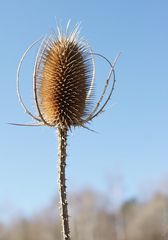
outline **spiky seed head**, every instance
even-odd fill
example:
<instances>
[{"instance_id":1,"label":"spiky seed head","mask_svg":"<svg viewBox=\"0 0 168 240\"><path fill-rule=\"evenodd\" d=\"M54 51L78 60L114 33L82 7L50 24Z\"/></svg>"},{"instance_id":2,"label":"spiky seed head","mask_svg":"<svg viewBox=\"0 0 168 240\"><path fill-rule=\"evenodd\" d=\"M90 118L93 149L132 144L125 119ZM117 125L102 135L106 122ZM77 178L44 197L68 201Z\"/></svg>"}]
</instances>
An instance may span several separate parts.
<instances>
[{"instance_id":1,"label":"spiky seed head","mask_svg":"<svg viewBox=\"0 0 168 240\"><path fill-rule=\"evenodd\" d=\"M87 114L89 105L89 101L87 97L88 93L91 83L92 74L91 73L92 65L91 60L91 56L89 53L89 49L87 45L77 40L77 38L72 33L69 37L65 36L61 36L55 39L51 38L44 42L37 60L38 63L36 72L37 84L39 107L42 115L45 120L49 125L62 127L66 127L77 126L81 124L83 117Z\"/></svg>"}]
</instances>

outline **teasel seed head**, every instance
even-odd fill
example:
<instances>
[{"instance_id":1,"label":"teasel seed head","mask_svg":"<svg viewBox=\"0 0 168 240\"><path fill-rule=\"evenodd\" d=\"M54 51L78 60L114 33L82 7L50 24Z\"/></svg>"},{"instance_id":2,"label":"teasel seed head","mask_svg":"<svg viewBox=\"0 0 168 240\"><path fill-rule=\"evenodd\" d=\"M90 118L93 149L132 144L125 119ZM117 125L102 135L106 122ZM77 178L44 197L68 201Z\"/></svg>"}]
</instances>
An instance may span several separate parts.
<instances>
[{"instance_id":1,"label":"teasel seed head","mask_svg":"<svg viewBox=\"0 0 168 240\"><path fill-rule=\"evenodd\" d=\"M65 33L58 28L58 36L55 36L55 33L42 40L42 42L36 57L33 76L33 88L35 104L39 115L36 116L29 111L24 102L20 92L20 72L23 61L31 48L41 40L36 41L30 45L23 55L19 63L17 73L17 92L20 103L26 113L38 122L34 124L21 124L9 123L11 124L21 126L47 126L61 128L71 129L71 127L80 126L87 128L86 124L92 120L104 111L106 106L110 99L113 92L116 80L115 79L115 66L120 54L120 52L112 63L105 57L98 53L93 52L88 43L78 37L79 31L79 26L77 25L72 32L68 34L69 24ZM94 59L96 56L101 58L107 62L110 67L109 73L102 92L94 108L93 109L93 97L95 77L96 72Z\"/></svg>"},{"instance_id":2,"label":"teasel seed head","mask_svg":"<svg viewBox=\"0 0 168 240\"><path fill-rule=\"evenodd\" d=\"M89 50L86 44L80 43L77 41L75 37L70 36L68 37L62 36L56 39L51 39L51 38L44 42L41 48L41 52L39 55L37 60L38 64L35 74L37 81L37 92L39 108L44 119L49 125L53 126L66 127L77 126L81 124L83 118L86 114L89 107L88 103L87 95L90 87L92 76L91 71L92 67L91 56L89 53Z\"/></svg>"}]
</instances>

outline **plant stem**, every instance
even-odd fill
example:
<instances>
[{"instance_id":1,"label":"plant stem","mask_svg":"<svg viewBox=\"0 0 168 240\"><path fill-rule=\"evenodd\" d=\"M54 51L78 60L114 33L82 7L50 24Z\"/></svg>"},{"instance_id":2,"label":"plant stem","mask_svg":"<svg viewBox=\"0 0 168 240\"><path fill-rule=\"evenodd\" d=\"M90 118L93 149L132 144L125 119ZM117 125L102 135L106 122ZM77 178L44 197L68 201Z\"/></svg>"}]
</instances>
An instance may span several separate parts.
<instances>
[{"instance_id":1,"label":"plant stem","mask_svg":"<svg viewBox=\"0 0 168 240\"><path fill-rule=\"evenodd\" d=\"M58 127L58 176L60 201L60 206L62 225L63 235L63 239L66 240L70 240L70 233L69 222L68 209L68 205L66 189L66 180L65 173L66 163L66 159L67 153L66 155L67 139L67 128L64 128Z\"/></svg>"}]
</instances>

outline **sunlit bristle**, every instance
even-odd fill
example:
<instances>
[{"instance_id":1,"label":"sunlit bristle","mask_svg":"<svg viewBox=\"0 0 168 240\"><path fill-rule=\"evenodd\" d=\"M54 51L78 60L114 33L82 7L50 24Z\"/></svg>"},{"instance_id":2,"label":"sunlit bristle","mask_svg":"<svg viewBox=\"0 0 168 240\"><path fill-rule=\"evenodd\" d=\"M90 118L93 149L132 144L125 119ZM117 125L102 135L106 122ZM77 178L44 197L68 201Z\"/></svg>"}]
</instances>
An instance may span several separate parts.
<instances>
[{"instance_id":1,"label":"sunlit bristle","mask_svg":"<svg viewBox=\"0 0 168 240\"><path fill-rule=\"evenodd\" d=\"M86 46L78 42L76 39L77 30L76 30L68 36L59 36L59 38L53 40L51 38L44 42L42 48L38 57L38 66L36 70L37 86L39 103L39 107L42 115L45 120L49 125L56 126L67 127L80 125L82 121L82 118L86 113L88 109L88 100L87 98L92 76L91 71L92 66L91 59L89 52Z\"/></svg>"}]
</instances>

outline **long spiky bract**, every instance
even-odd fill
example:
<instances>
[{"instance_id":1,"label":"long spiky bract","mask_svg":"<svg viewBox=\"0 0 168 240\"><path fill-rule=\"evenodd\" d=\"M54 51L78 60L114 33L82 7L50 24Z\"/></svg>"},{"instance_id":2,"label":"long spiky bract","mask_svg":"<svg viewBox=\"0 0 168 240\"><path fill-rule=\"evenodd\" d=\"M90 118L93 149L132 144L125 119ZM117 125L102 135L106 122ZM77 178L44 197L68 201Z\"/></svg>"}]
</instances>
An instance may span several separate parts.
<instances>
[{"instance_id":1,"label":"long spiky bract","mask_svg":"<svg viewBox=\"0 0 168 240\"><path fill-rule=\"evenodd\" d=\"M78 38L79 30L79 25L69 34L69 21L64 35L62 29L58 28L58 37L51 35L43 40L38 52L35 63L33 77L33 86L34 98L37 109L38 116L34 116L28 109L24 103L20 93L20 72L21 66L25 57L28 52L38 41L34 42L24 53L19 64L17 75L17 91L20 103L28 115L38 122L34 124L11 124L19 126L48 126L57 128L58 144L58 176L60 199L60 204L62 224L63 236L63 240L70 240L70 232L68 210L68 205L66 187L66 174L65 174L67 150L67 133L72 127L81 126L88 129L85 123L87 123L103 112L113 92L115 83L115 73L114 68L119 55L117 57L112 65L109 60L102 55L94 52L86 42ZM95 69L94 56L98 56L104 59L109 64L110 68L109 74L102 93L95 107L91 110L93 99L93 95L95 76ZM107 98L104 100L110 81L113 76L113 80Z\"/></svg>"}]
</instances>

